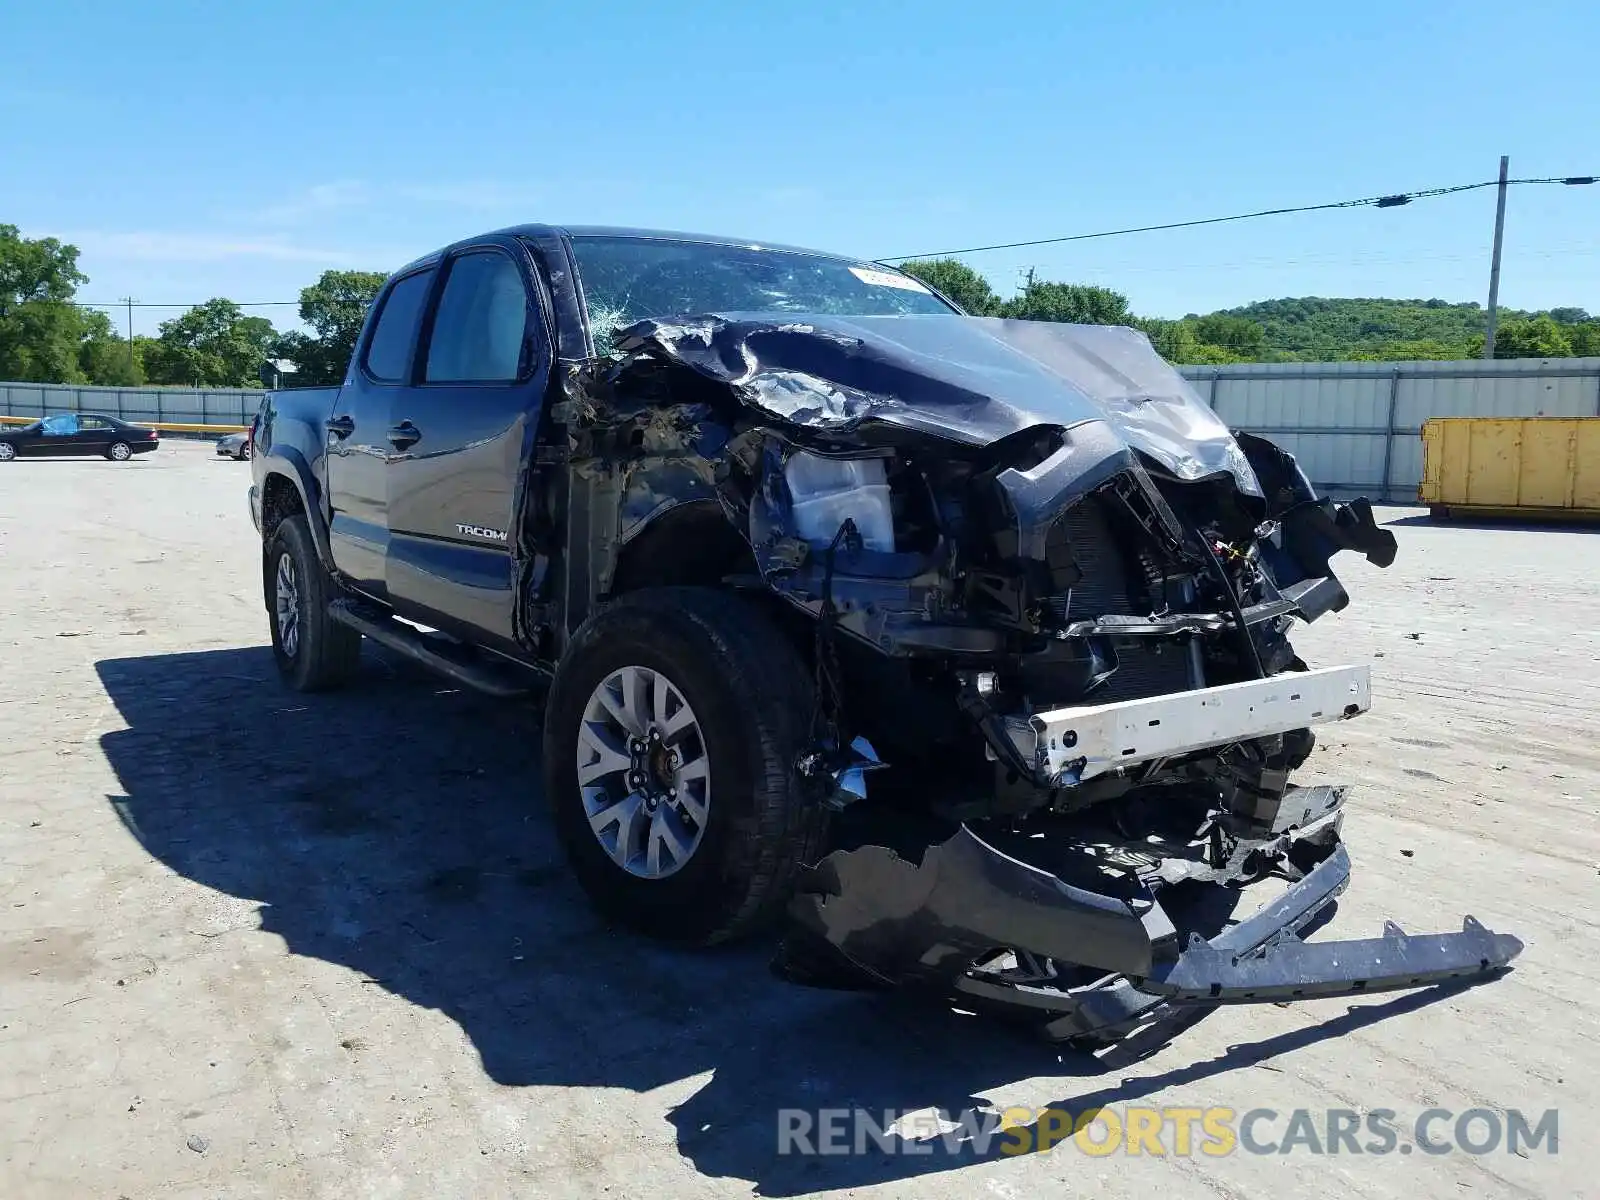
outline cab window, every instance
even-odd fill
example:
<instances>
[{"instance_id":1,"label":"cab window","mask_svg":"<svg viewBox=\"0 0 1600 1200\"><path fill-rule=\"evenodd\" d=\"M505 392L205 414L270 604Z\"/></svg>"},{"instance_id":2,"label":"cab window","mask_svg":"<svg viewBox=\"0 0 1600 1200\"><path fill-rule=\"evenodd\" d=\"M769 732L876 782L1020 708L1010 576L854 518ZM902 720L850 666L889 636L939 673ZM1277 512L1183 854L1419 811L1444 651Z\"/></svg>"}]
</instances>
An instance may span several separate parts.
<instances>
[{"instance_id":1,"label":"cab window","mask_svg":"<svg viewBox=\"0 0 1600 1200\"><path fill-rule=\"evenodd\" d=\"M43 431L46 435L57 436L68 436L77 434L79 430L79 417L75 414L62 414L48 418L43 421Z\"/></svg>"},{"instance_id":2,"label":"cab window","mask_svg":"<svg viewBox=\"0 0 1600 1200\"><path fill-rule=\"evenodd\" d=\"M427 354L424 381L430 383L511 383L522 377L525 367L524 351L528 328L528 296L517 267L508 256L497 251L471 251L456 257L451 263L433 323Z\"/></svg>"},{"instance_id":3,"label":"cab window","mask_svg":"<svg viewBox=\"0 0 1600 1200\"><path fill-rule=\"evenodd\" d=\"M430 269L409 276L396 282L385 297L365 353L365 364L368 371L376 380L387 382L406 382L409 378L411 354L420 317L435 273Z\"/></svg>"}]
</instances>

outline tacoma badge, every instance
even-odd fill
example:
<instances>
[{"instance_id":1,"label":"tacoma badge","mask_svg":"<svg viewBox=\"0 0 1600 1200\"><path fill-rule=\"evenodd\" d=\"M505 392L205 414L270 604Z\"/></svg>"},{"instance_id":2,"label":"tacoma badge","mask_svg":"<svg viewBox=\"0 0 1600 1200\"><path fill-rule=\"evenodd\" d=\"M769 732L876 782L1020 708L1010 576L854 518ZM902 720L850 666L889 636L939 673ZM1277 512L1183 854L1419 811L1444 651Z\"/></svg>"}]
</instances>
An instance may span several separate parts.
<instances>
[{"instance_id":1,"label":"tacoma badge","mask_svg":"<svg viewBox=\"0 0 1600 1200\"><path fill-rule=\"evenodd\" d=\"M507 535L505 531L469 524L457 523L455 527L460 534L502 542L507 541Z\"/></svg>"}]
</instances>

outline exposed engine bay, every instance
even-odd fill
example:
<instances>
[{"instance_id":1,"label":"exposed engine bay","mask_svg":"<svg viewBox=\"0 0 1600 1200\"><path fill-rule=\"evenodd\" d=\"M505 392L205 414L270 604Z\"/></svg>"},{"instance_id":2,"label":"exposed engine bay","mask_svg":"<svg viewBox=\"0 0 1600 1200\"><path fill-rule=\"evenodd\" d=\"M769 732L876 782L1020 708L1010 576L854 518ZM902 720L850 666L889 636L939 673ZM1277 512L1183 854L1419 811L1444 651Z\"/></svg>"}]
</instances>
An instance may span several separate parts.
<instances>
[{"instance_id":1,"label":"exposed engine bay","mask_svg":"<svg viewBox=\"0 0 1600 1200\"><path fill-rule=\"evenodd\" d=\"M639 324L619 332L606 370L569 382L573 461L590 488L571 502L615 538L588 586L602 596L647 528L676 509L715 510L739 539L724 580L785 612L816 669L814 748L795 766L834 815L834 848L809 872L778 967L789 979L832 986L930 986L974 1004L1038 1018L1058 1037L1115 1038L1171 1008L1381 990L1493 974L1522 947L1471 922L1460 933L1323 944L1298 939L1345 885L1350 865L1339 839L1345 790L1290 782L1315 747L1315 726L1362 715L1372 704L1366 665L1311 668L1296 656L1288 633L1350 602L1329 561L1345 549L1387 568L1398 548L1364 499L1340 505L1317 495L1292 457L1268 440L1229 430L1136 330L952 317L746 318L736 315ZM1257 915L1224 927L1185 915L1192 895L1237 890L1273 876L1289 888Z\"/></svg>"}]
</instances>

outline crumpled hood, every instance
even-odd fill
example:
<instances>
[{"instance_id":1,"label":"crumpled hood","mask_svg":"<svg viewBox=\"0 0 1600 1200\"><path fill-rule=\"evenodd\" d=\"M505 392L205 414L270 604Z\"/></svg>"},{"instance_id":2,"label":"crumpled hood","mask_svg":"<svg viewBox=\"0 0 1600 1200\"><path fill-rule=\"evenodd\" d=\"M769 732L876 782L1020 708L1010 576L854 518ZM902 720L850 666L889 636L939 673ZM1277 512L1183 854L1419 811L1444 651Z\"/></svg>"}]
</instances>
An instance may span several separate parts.
<instances>
[{"instance_id":1,"label":"crumpled hood","mask_svg":"<svg viewBox=\"0 0 1600 1200\"><path fill-rule=\"evenodd\" d=\"M1229 473L1243 493L1262 495L1253 471L1227 427L1139 331L1130 328L938 315L848 317L806 314L734 313L671 321L643 320L618 333L614 343L623 353L678 363L727 385L743 402L781 423L841 433L868 421L895 425L979 447L1031 427L1050 424L1068 429L1089 422L1104 422L1126 443L1186 481Z\"/></svg>"}]
</instances>

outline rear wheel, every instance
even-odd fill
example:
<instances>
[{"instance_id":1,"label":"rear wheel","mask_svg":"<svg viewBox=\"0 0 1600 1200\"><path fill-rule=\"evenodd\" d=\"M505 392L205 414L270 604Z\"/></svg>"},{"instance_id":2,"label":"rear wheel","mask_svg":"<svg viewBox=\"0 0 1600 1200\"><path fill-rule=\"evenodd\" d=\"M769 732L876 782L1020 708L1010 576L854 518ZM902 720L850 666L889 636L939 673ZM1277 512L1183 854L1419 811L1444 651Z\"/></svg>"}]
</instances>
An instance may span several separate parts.
<instances>
[{"instance_id":1,"label":"rear wheel","mask_svg":"<svg viewBox=\"0 0 1600 1200\"><path fill-rule=\"evenodd\" d=\"M304 515L294 515L280 522L266 546L263 565L264 598L268 614L275 660L282 678L297 691L310 692L334 688L348 681L358 670L361 634L332 620L328 613L329 602L336 597L335 586L320 562Z\"/></svg>"},{"instance_id":2,"label":"rear wheel","mask_svg":"<svg viewBox=\"0 0 1600 1200\"><path fill-rule=\"evenodd\" d=\"M113 461L124 462L129 460L132 456L132 449L126 442L118 441L111 444L106 453L107 457Z\"/></svg>"},{"instance_id":3,"label":"rear wheel","mask_svg":"<svg viewBox=\"0 0 1600 1200\"><path fill-rule=\"evenodd\" d=\"M794 765L809 741L810 681L798 654L757 610L732 595L698 588L662 588L628 595L584 622L558 667L547 707L543 753L547 798L574 872L597 907L610 918L656 937L694 944L712 944L746 933L774 914L788 897L799 868L819 854L825 829L824 810L807 795Z\"/></svg>"},{"instance_id":4,"label":"rear wheel","mask_svg":"<svg viewBox=\"0 0 1600 1200\"><path fill-rule=\"evenodd\" d=\"M10 461L16 457L15 447L11 443L5 442L0 442L0 462Z\"/></svg>"}]
</instances>

